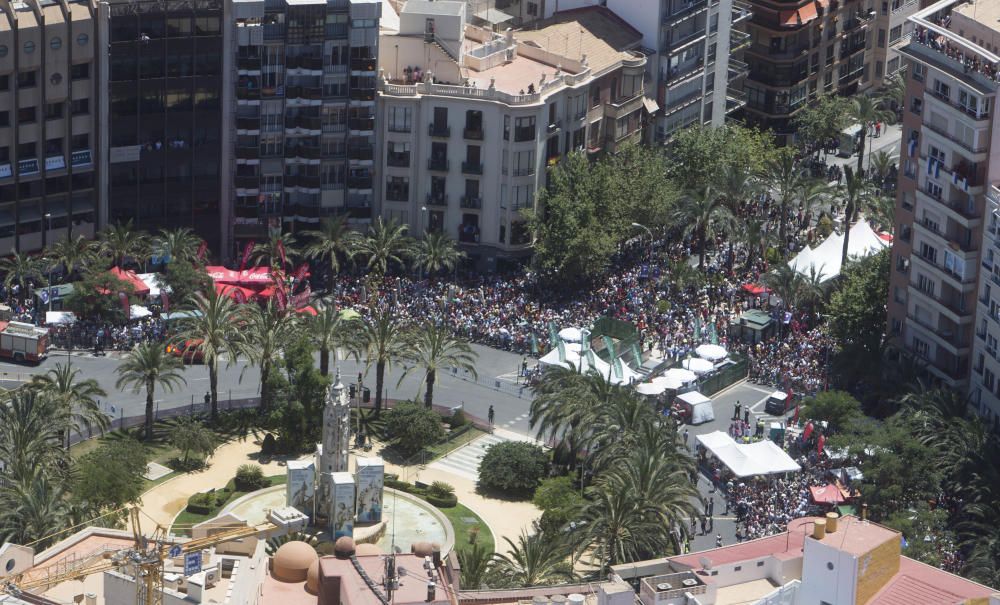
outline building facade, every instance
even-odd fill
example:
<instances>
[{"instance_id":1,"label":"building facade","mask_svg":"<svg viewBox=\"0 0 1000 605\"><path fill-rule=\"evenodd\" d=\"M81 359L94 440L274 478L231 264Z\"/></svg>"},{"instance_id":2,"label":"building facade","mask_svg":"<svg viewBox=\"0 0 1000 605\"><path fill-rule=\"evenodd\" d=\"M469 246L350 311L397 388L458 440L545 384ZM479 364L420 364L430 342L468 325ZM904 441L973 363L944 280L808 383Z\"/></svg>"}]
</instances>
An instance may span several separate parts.
<instances>
[{"instance_id":1,"label":"building facade","mask_svg":"<svg viewBox=\"0 0 1000 605\"><path fill-rule=\"evenodd\" d=\"M915 13L910 19L915 28L909 42L899 50L907 65L906 95L901 148L901 166L888 305L888 331L895 346L919 359L937 382L963 391L971 386L973 400L985 415L998 413L996 377L1000 371L995 352L1000 331L995 300L1000 297L1000 267L994 268L994 224L986 195L999 167L1000 157L990 152L997 133L993 117L998 81L1000 34L996 27L1000 6L982 0L975 4L944 0Z\"/></svg>"},{"instance_id":2,"label":"building facade","mask_svg":"<svg viewBox=\"0 0 1000 605\"><path fill-rule=\"evenodd\" d=\"M877 12L872 28L875 43L871 45L871 55L872 85L877 88L885 84L886 80L901 70L905 65L905 60L897 50L908 42L915 26L908 18L920 8L921 0L880 0L876 3Z\"/></svg>"},{"instance_id":3,"label":"building facade","mask_svg":"<svg viewBox=\"0 0 1000 605\"><path fill-rule=\"evenodd\" d=\"M236 0L234 8L237 54L232 119L228 127L234 132L232 169L235 176L228 198L233 205L232 239L237 250L250 240L259 241L277 233L316 228L322 217L345 213L358 222L371 219L373 195L375 88L380 2L373 0Z\"/></svg>"},{"instance_id":4,"label":"building facade","mask_svg":"<svg viewBox=\"0 0 1000 605\"><path fill-rule=\"evenodd\" d=\"M153 231L163 228L189 227L206 240L213 251L221 249L223 213L221 177L226 171L222 161L223 133L224 64L229 60L224 24L228 19L228 3L221 0L181 1L112 0L101 5L107 53L102 53L106 85L101 94L107 144L105 148L106 210L102 217L109 223L132 221L136 228Z\"/></svg>"},{"instance_id":5,"label":"building facade","mask_svg":"<svg viewBox=\"0 0 1000 605\"><path fill-rule=\"evenodd\" d=\"M753 16L749 23L750 44L745 52L745 59L749 66L749 75L745 80L746 106L745 112L748 122L774 131L781 142L790 143L795 115L821 94L852 94L872 86L871 53L867 52L875 13L869 0L751 0Z\"/></svg>"},{"instance_id":6,"label":"building facade","mask_svg":"<svg viewBox=\"0 0 1000 605\"><path fill-rule=\"evenodd\" d=\"M645 54L637 51L642 36L603 6L564 11L525 30L500 35L468 24L464 2L410 0L399 16L399 30L382 36L380 64L383 71L378 104L377 194L380 215L408 225L412 235L441 230L456 240L479 268L492 270L506 259L527 255L531 241L523 210L534 209L537 191L546 185L547 168L571 151L612 152L626 142L640 140L651 109L644 95Z\"/></svg>"},{"instance_id":7,"label":"building facade","mask_svg":"<svg viewBox=\"0 0 1000 605\"><path fill-rule=\"evenodd\" d=\"M51 242L73 235L92 236L97 222L94 155L97 129L95 47L99 49L95 30L96 5L90 2L44 0L0 4L0 250L7 254L13 251L36 252Z\"/></svg>"}]
</instances>

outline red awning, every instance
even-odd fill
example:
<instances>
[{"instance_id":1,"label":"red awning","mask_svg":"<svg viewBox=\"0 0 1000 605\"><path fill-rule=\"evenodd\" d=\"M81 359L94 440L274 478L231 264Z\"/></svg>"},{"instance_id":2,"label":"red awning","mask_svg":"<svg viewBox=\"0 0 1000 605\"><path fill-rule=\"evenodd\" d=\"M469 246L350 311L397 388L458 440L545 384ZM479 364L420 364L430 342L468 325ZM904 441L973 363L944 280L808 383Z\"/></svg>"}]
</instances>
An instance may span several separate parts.
<instances>
[{"instance_id":1,"label":"red awning","mask_svg":"<svg viewBox=\"0 0 1000 605\"><path fill-rule=\"evenodd\" d=\"M806 24L818 17L817 6L813 1L796 10L790 11L781 11L779 14L779 21L782 26L787 27L794 27Z\"/></svg>"},{"instance_id":2,"label":"red awning","mask_svg":"<svg viewBox=\"0 0 1000 605\"><path fill-rule=\"evenodd\" d=\"M253 298L257 292L253 290L230 284L216 283L215 288L217 294L227 296L237 302L242 304Z\"/></svg>"},{"instance_id":3,"label":"red awning","mask_svg":"<svg viewBox=\"0 0 1000 605\"><path fill-rule=\"evenodd\" d=\"M317 316L318 314L317 310L311 306L306 306L296 310L296 313L307 314L311 316Z\"/></svg>"},{"instance_id":4,"label":"red awning","mask_svg":"<svg viewBox=\"0 0 1000 605\"><path fill-rule=\"evenodd\" d=\"M258 300L265 301L275 296L277 290L273 287L269 286L257 291L253 294L256 296Z\"/></svg>"},{"instance_id":5,"label":"red awning","mask_svg":"<svg viewBox=\"0 0 1000 605\"><path fill-rule=\"evenodd\" d=\"M113 267L110 271L110 273L120 280L130 283L133 287L135 295L144 296L149 295L150 291L149 287L139 278L134 271L127 271L123 270L118 267Z\"/></svg>"},{"instance_id":6,"label":"red awning","mask_svg":"<svg viewBox=\"0 0 1000 605\"><path fill-rule=\"evenodd\" d=\"M798 9L798 15L800 23L804 24L818 18L817 8L814 2L811 2Z\"/></svg>"},{"instance_id":7,"label":"red awning","mask_svg":"<svg viewBox=\"0 0 1000 605\"><path fill-rule=\"evenodd\" d=\"M834 505L846 502L846 499L838 486L832 483L824 486L814 486L809 488L811 497L814 502L820 504L832 504Z\"/></svg>"},{"instance_id":8,"label":"red awning","mask_svg":"<svg viewBox=\"0 0 1000 605\"><path fill-rule=\"evenodd\" d=\"M878 234L877 232L878 237L884 241L890 242L890 244L893 240L893 236L891 234L883 232L879 232Z\"/></svg>"},{"instance_id":9,"label":"red awning","mask_svg":"<svg viewBox=\"0 0 1000 605\"><path fill-rule=\"evenodd\" d=\"M766 287L756 284L751 283L747 283L742 285L742 290L747 293L753 295L761 295L766 293L769 291Z\"/></svg>"},{"instance_id":10,"label":"red awning","mask_svg":"<svg viewBox=\"0 0 1000 605\"><path fill-rule=\"evenodd\" d=\"M217 283L229 284L253 288L260 288L274 284L269 269L262 267L249 269L242 271L236 271L220 266L207 266L206 271L213 281Z\"/></svg>"}]
</instances>

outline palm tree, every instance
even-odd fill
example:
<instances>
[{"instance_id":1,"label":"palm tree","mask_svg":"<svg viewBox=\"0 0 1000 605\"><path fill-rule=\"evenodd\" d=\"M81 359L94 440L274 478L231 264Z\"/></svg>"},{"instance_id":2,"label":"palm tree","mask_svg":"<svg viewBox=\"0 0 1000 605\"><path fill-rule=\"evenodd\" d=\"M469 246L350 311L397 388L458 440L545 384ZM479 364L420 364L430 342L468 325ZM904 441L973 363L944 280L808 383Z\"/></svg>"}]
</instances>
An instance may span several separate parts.
<instances>
[{"instance_id":1,"label":"palm tree","mask_svg":"<svg viewBox=\"0 0 1000 605\"><path fill-rule=\"evenodd\" d=\"M273 301L269 300L266 305L251 305L244 331L247 345L246 349L250 359L259 366L260 374L261 409L266 412L270 408L271 398L271 378L275 363L284 347L291 341L298 328L297 316L291 312L279 309Z\"/></svg>"},{"instance_id":2,"label":"palm tree","mask_svg":"<svg viewBox=\"0 0 1000 605\"><path fill-rule=\"evenodd\" d=\"M37 542L35 548L44 548L56 540L54 534L70 524L70 506L65 483L42 472L36 472L22 478L12 481L0 491L0 540L20 544L29 544Z\"/></svg>"},{"instance_id":3,"label":"palm tree","mask_svg":"<svg viewBox=\"0 0 1000 605\"><path fill-rule=\"evenodd\" d=\"M371 316L362 323L359 336L360 349L365 352L366 362L368 368L374 363L376 371L375 415L380 414L382 403L382 394L386 369L404 357L408 349L408 343L402 327L395 315L388 309L375 309Z\"/></svg>"},{"instance_id":4,"label":"palm tree","mask_svg":"<svg viewBox=\"0 0 1000 605\"><path fill-rule=\"evenodd\" d=\"M250 255L250 263L255 266L266 266L284 271L300 255L297 248L297 239L290 233L271 236L268 241L255 244ZM284 253L284 263L282 259L282 249Z\"/></svg>"},{"instance_id":5,"label":"palm tree","mask_svg":"<svg viewBox=\"0 0 1000 605\"><path fill-rule=\"evenodd\" d=\"M46 252L46 257L56 266L61 266L65 268L67 277L71 276L76 270L85 270L97 260L99 253L95 243L82 235L62 239L50 245Z\"/></svg>"},{"instance_id":6,"label":"palm tree","mask_svg":"<svg viewBox=\"0 0 1000 605\"><path fill-rule=\"evenodd\" d=\"M530 535L523 529L515 544L509 537L503 537L509 547L508 553L497 555L496 562L496 571L509 584L520 587L527 587L573 580L576 576L568 559L572 551L568 543L560 536L537 532Z\"/></svg>"},{"instance_id":7,"label":"palm tree","mask_svg":"<svg viewBox=\"0 0 1000 605\"><path fill-rule=\"evenodd\" d=\"M113 266L123 267L127 258L137 262L145 258L151 250L149 237L146 233L135 229L131 220L124 224L118 223L107 227L98 235L103 251L111 258Z\"/></svg>"},{"instance_id":8,"label":"palm tree","mask_svg":"<svg viewBox=\"0 0 1000 605\"><path fill-rule=\"evenodd\" d=\"M608 483L590 489L590 498L580 515L581 526L575 535L576 549L579 557L588 552L591 564L599 567L602 572L608 570L613 565L646 559L665 553L671 542L669 534L670 529L653 516L647 515L638 498L627 490L617 488Z\"/></svg>"},{"instance_id":9,"label":"palm tree","mask_svg":"<svg viewBox=\"0 0 1000 605\"><path fill-rule=\"evenodd\" d=\"M693 235L698 243L699 269L703 269L705 261L708 240L715 236L714 226L720 222L728 222L732 217L732 213L726 205L720 192L710 185L708 185L689 192L679 200L678 205L674 213L674 219L677 225L682 226L686 234Z\"/></svg>"},{"instance_id":10,"label":"palm tree","mask_svg":"<svg viewBox=\"0 0 1000 605\"><path fill-rule=\"evenodd\" d=\"M478 356L471 348L467 342L454 336L451 331L443 326L427 321L414 333L404 354L405 358L415 365L406 369L401 376L399 382L401 383L411 370L418 367L425 371L424 383L425 387L424 403L429 410L433 404L433 393L438 371L448 368L455 368L471 373L473 377L478 377L474 366Z\"/></svg>"},{"instance_id":11,"label":"palm tree","mask_svg":"<svg viewBox=\"0 0 1000 605\"><path fill-rule=\"evenodd\" d=\"M49 472L60 468L66 459L67 452L60 447L63 409L51 399L31 389L22 389L10 394L0 407L0 460L4 460L6 477L28 477L38 472Z\"/></svg>"},{"instance_id":12,"label":"palm tree","mask_svg":"<svg viewBox=\"0 0 1000 605\"><path fill-rule=\"evenodd\" d=\"M347 215L324 218L318 230L310 230L303 232L303 236L310 240L304 249L304 255L308 258L325 262L331 274L337 274L341 267L341 258L349 259L353 257L359 238L359 234L349 228Z\"/></svg>"},{"instance_id":13,"label":"palm tree","mask_svg":"<svg viewBox=\"0 0 1000 605\"><path fill-rule=\"evenodd\" d=\"M213 288L209 288L206 294L195 293L193 306L194 316L180 320L175 341L186 349L185 354L200 355L209 371L209 388L212 420L218 419L218 377L220 361L225 357L228 368L235 364L239 355L248 352L244 328L244 309L227 296L220 296Z\"/></svg>"},{"instance_id":14,"label":"palm tree","mask_svg":"<svg viewBox=\"0 0 1000 605\"><path fill-rule=\"evenodd\" d=\"M367 259L366 265L377 278L383 277L393 263L403 264L406 257L410 255L412 246L410 238L406 236L407 227L392 220L386 222L379 216L374 223L370 226L367 234L357 244L357 254Z\"/></svg>"},{"instance_id":15,"label":"palm tree","mask_svg":"<svg viewBox=\"0 0 1000 605\"><path fill-rule=\"evenodd\" d=\"M885 99L862 95L854 95L847 105L847 114L851 121L861 125L858 149L857 172L863 174L863 163L868 126L879 121L891 125L895 120L895 112L885 106Z\"/></svg>"},{"instance_id":16,"label":"palm tree","mask_svg":"<svg viewBox=\"0 0 1000 605\"><path fill-rule=\"evenodd\" d=\"M58 363L56 367L43 374L33 376L27 387L54 401L62 410L60 417L65 423L61 428L64 447L69 449L69 439L72 432L82 432L83 428L90 432L96 428L103 433L109 426L109 418L100 408L98 398L108 396L94 378L82 379L78 377L81 373L81 369L74 369L71 365Z\"/></svg>"},{"instance_id":17,"label":"palm tree","mask_svg":"<svg viewBox=\"0 0 1000 605\"><path fill-rule=\"evenodd\" d=\"M320 371L323 376L327 376L329 372L330 353L340 347L355 349L360 326L355 319L345 319L339 309L331 302L320 307L318 314L308 320L308 326L309 334L319 351L320 357Z\"/></svg>"},{"instance_id":18,"label":"palm tree","mask_svg":"<svg viewBox=\"0 0 1000 605\"><path fill-rule=\"evenodd\" d=\"M197 262L198 250L203 240L189 228L182 227L175 229L162 229L154 239L153 247L159 255L169 257L171 262L185 262L192 263Z\"/></svg>"},{"instance_id":19,"label":"palm tree","mask_svg":"<svg viewBox=\"0 0 1000 605\"><path fill-rule=\"evenodd\" d=\"M476 543L470 548L458 550L458 559L461 571L460 584L464 590L475 590L480 589L485 581L495 557L493 552L489 551L480 543Z\"/></svg>"},{"instance_id":20,"label":"palm tree","mask_svg":"<svg viewBox=\"0 0 1000 605\"><path fill-rule=\"evenodd\" d=\"M146 395L145 420L145 439L151 441L153 434L155 390L159 386L171 393L176 387L187 382L180 373L185 369L180 359L166 352L163 346L157 343L143 343L134 347L116 369L118 376L116 383L116 389L131 388L134 394L145 388Z\"/></svg>"},{"instance_id":21,"label":"palm tree","mask_svg":"<svg viewBox=\"0 0 1000 605\"><path fill-rule=\"evenodd\" d=\"M414 247L413 260L414 267L430 276L442 272L454 270L460 261L466 257L465 252L458 250L454 241L442 232L434 231L426 234L424 238L418 241Z\"/></svg>"},{"instance_id":22,"label":"palm tree","mask_svg":"<svg viewBox=\"0 0 1000 605\"><path fill-rule=\"evenodd\" d=\"M11 256L0 259L0 273L4 273L4 285L8 290L15 286L18 288L18 299L23 301L27 298L29 286L33 279L42 277L42 267L39 260L24 253L14 251Z\"/></svg>"},{"instance_id":23,"label":"palm tree","mask_svg":"<svg viewBox=\"0 0 1000 605\"><path fill-rule=\"evenodd\" d=\"M855 174L850 167L845 166L845 183L840 190L845 200L844 238L842 252L842 270L846 267L848 260L849 240L851 227L857 219L862 210L870 208L873 204L874 196L869 183L859 173Z\"/></svg>"},{"instance_id":24,"label":"palm tree","mask_svg":"<svg viewBox=\"0 0 1000 605\"><path fill-rule=\"evenodd\" d=\"M777 263L772 270L763 276L762 280L765 286L772 290L782 301L787 309L792 309L796 308L804 289L803 276L786 263ZM818 270L822 271L822 267Z\"/></svg>"},{"instance_id":25,"label":"palm tree","mask_svg":"<svg viewBox=\"0 0 1000 605\"><path fill-rule=\"evenodd\" d=\"M880 189L883 183L895 161L893 157L890 153L881 150L873 153L869 159L869 163L870 171L875 180Z\"/></svg>"},{"instance_id":26,"label":"palm tree","mask_svg":"<svg viewBox=\"0 0 1000 605\"><path fill-rule=\"evenodd\" d=\"M906 67L902 69L889 77L885 82L882 94L883 99L890 101L897 106L902 106L905 100L906 77L905 79Z\"/></svg>"},{"instance_id":27,"label":"palm tree","mask_svg":"<svg viewBox=\"0 0 1000 605\"><path fill-rule=\"evenodd\" d=\"M797 202L801 202L807 211L816 203L822 200L829 192L825 185L806 175L802 166L797 162L790 149L776 155L767 163L765 180L772 191L779 208L779 246L783 258L787 251L787 228L792 205Z\"/></svg>"},{"instance_id":28,"label":"palm tree","mask_svg":"<svg viewBox=\"0 0 1000 605\"><path fill-rule=\"evenodd\" d=\"M717 188L729 209L732 217L735 218L741 214L741 204L747 199L756 195L760 185L759 181L747 165L735 162L726 166L723 172L717 180ZM729 268L731 269L735 257L734 250L737 238L729 237ZM738 231L745 234L747 223L742 220L729 226L733 232Z\"/></svg>"}]
</instances>

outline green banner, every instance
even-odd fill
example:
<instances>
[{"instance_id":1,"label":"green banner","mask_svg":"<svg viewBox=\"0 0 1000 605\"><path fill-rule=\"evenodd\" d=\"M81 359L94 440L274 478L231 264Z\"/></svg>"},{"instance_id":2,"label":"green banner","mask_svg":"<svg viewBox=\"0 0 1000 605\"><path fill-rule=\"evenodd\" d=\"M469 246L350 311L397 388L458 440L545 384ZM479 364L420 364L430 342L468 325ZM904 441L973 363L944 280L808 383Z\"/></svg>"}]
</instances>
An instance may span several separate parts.
<instances>
[{"instance_id":1,"label":"green banner","mask_svg":"<svg viewBox=\"0 0 1000 605\"><path fill-rule=\"evenodd\" d=\"M694 325L694 338L696 342L701 340L701 322L700 317L696 317Z\"/></svg>"},{"instance_id":2,"label":"green banner","mask_svg":"<svg viewBox=\"0 0 1000 605\"><path fill-rule=\"evenodd\" d=\"M616 357L616 352L614 343L610 337L606 335L602 336L602 337L610 359Z\"/></svg>"},{"instance_id":3,"label":"green banner","mask_svg":"<svg viewBox=\"0 0 1000 605\"><path fill-rule=\"evenodd\" d=\"M560 339L558 339L556 345L558 349L559 359L560 362L566 362L566 354L565 345L563 341Z\"/></svg>"},{"instance_id":4,"label":"green banner","mask_svg":"<svg viewBox=\"0 0 1000 605\"><path fill-rule=\"evenodd\" d=\"M581 351L584 353L591 351L591 345L590 341L591 333L588 329L581 329Z\"/></svg>"},{"instance_id":5,"label":"green banner","mask_svg":"<svg viewBox=\"0 0 1000 605\"><path fill-rule=\"evenodd\" d=\"M621 359L618 357L614 357L612 360L612 368L616 379L622 380L623 376L623 371Z\"/></svg>"},{"instance_id":6,"label":"green banner","mask_svg":"<svg viewBox=\"0 0 1000 605\"><path fill-rule=\"evenodd\" d=\"M539 349L538 342L537 338L535 334L531 334L530 343L531 341L531 351L532 355L539 355Z\"/></svg>"},{"instance_id":7,"label":"green banner","mask_svg":"<svg viewBox=\"0 0 1000 605\"><path fill-rule=\"evenodd\" d=\"M642 356L641 351L637 343L632 343L632 351L635 361L636 367L641 366L642 362Z\"/></svg>"},{"instance_id":8,"label":"green banner","mask_svg":"<svg viewBox=\"0 0 1000 605\"><path fill-rule=\"evenodd\" d=\"M548 326L549 330L550 347L555 348L561 341L558 335L558 331L554 322L549 322Z\"/></svg>"}]
</instances>

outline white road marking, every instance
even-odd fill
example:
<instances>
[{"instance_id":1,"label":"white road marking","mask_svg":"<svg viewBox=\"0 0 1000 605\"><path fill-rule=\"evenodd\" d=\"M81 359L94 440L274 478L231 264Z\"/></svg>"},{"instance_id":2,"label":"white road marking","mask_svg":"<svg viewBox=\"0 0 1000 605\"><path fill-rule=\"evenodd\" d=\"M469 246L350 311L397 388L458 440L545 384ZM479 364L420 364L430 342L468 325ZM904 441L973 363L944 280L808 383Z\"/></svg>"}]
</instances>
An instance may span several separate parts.
<instances>
[{"instance_id":1,"label":"white road marking","mask_svg":"<svg viewBox=\"0 0 1000 605\"><path fill-rule=\"evenodd\" d=\"M767 401L770 397L770 392L768 395L764 397L752 406L751 405L750 409L752 412L757 413L757 408L758 408L763 404L767 402Z\"/></svg>"}]
</instances>

